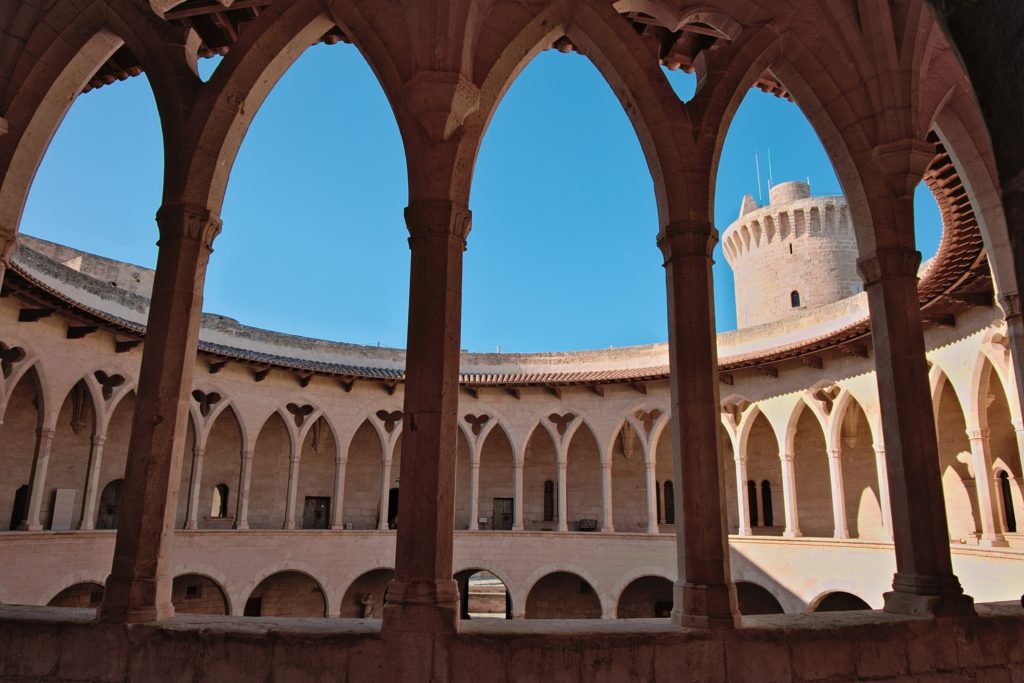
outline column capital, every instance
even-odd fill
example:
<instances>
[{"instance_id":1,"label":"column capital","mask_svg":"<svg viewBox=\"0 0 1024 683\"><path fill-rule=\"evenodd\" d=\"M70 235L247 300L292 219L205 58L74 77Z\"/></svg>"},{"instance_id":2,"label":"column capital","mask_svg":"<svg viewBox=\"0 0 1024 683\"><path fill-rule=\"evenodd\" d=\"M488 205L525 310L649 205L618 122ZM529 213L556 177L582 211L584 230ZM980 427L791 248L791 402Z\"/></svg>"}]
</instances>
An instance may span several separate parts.
<instances>
[{"instance_id":1,"label":"column capital","mask_svg":"<svg viewBox=\"0 0 1024 683\"><path fill-rule=\"evenodd\" d=\"M794 452L788 451L780 451L779 456L781 461L786 462L790 462L794 461L795 457Z\"/></svg>"},{"instance_id":2,"label":"column capital","mask_svg":"<svg viewBox=\"0 0 1024 683\"><path fill-rule=\"evenodd\" d=\"M675 221L665 226L657 238L657 243L663 254L665 263L670 262L674 257L699 256L710 259L714 248L718 240L718 233L710 221L688 220L686 221Z\"/></svg>"},{"instance_id":3,"label":"column capital","mask_svg":"<svg viewBox=\"0 0 1024 683\"><path fill-rule=\"evenodd\" d=\"M410 234L409 242L411 247L418 240L431 238L458 239L464 245L471 228L472 213L468 208L447 200L413 200L404 211L407 227Z\"/></svg>"},{"instance_id":4,"label":"column capital","mask_svg":"<svg viewBox=\"0 0 1024 683\"><path fill-rule=\"evenodd\" d=\"M194 457L202 458L205 454L205 447L193 447L193 453Z\"/></svg>"},{"instance_id":5,"label":"column capital","mask_svg":"<svg viewBox=\"0 0 1024 683\"><path fill-rule=\"evenodd\" d=\"M875 146L872 151L873 160L881 171L891 191L897 198L912 199L917 185L937 154L936 146L926 141L914 138L906 138L888 142Z\"/></svg>"},{"instance_id":6,"label":"column capital","mask_svg":"<svg viewBox=\"0 0 1024 683\"><path fill-rule=\"evenodd\" d=\"M828 454L829 458L834 459L840 459L842 454L841 448L828 448Z\"/></svg>"},{"instance_id":7,"label":"column capital","mask_svg":"<svg viewBox=\"0 0 1024 683\"><path fill-rule=\"evenodd\" d=\"M56 434L56 429L41 427L36 430L37 437L40 439L52 440Z\"/></svg>"},{"instance_id":8,"label":"column capital","mask_svg":"<svg viewBox=\"0 0 1024 683\"><path fill-rule=\"evenodd\" d=\"M1006 292L999 295L999 303L1004 315L1004 318L1008 321L1012 319L1021 317L1022 313L1020 294L1017 292Z\"/></svg>"},{"instance_id":9,"label":"column capital","mask_svg":"<svg viewBox=\"0 0 1024 683\"><path fill-rule=\"evenodd\" d=\"M885 279L896 277L916 277L921 260L921 255L919 251L908 247L887 247L877 249L874 253L857 261L857 268L863 279L866 288Z\"/></svg>"},{"instance_id":10,"label":"column capital","mask_svg":"<svg viewBox=\"0 0 1024 683\"><path fill-rule=\"evenodd\" d=\"M251 461L254 456L254 449L244 449L241 454L243 461Z\"/></svg>"},{"instance_id":11,"label":"column capital","mask_svg":"<svg viewBox=\"0 0 1024 683\"><path fill-rule=\"evenodd\" d=\"M991 431L987 428L974 428L965 430L968 438L970 441L988 439Z\"/></svg>"},{"instance_id":12,"label":"column capital","mask_svg":"<svg viewBox=\"0 0 1024 683\"><path fill-rule=\"evenodd\" d=\"M103 435L93 435L91 438L91 442L94 447L101 447L106 443L107 437Z\"/></svg>"},{"instance_id":13,"label":"column capital","mask_svg":"<svg viewBox=\"0 0 1024 683\"><path fill-rule=\"evenodd\" d=\"M218 216L208 209L199 205L180 203L172 203L161 206L156 215L161 240L166 239L179 239L199 241L208 249L212 250L213 241L220 232L222 227L222 221Z\"/></svg>"},{"instance_id":14,"label":"column capital","mask_svg":"<svg viewBox=\"0 0 1024 683\"><path fill-rule=\"evenodd\" d=\"M0 236L0 266L7 266L10 264L15 252L17 244L17 240L16 235L11 235L9 236Z\"/></svg>"}]
</instances>

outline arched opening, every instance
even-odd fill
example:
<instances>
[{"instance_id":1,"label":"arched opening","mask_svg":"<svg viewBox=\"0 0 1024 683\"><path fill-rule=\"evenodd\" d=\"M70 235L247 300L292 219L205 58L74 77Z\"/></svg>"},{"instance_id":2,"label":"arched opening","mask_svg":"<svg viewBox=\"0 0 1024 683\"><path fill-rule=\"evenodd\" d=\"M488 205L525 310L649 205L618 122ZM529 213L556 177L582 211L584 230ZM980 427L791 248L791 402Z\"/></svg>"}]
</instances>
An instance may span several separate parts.
<instances>
[{"instance_id":1,"label":"arched opening","mask_svg":"<svg viewBox=\"0 0 1024 683\"><path fill-rule=\"evenodd\" d=\"M674 480L674 468L672 446L672 423L668 422L663 428L654 447L655 455L655 470L656 480L661 482L657 503L660 510L659 528L662 533L674 533L675 517Z\"/></svg>"},{"instance_id":2,"label":"arched opening","mask_svg":"<svg viewBox=\"0 0 1024 683\"><path fill-rule=\"evenodd\" d=\"M194 421L191 412L186 422L186 430L185 449L182 461L176 513L175 528L184 529L188 518L190 500L189 496L195 461L195 451L197 444L197 439Z\"/></svg>"},{"instance_id":3,"label":"arched opening","mask_svg":"<svg viewBox=\"0 0 1024 683\"><path fill-rule=\"evenodd\" d=\"M559 571L546 575L535 583L527 595L525 614L526 619L593 619L600 618L602 613L600 601L593 588L586 580L571 572Z\"/></svg>"},{"instance_id":4,"label":"arched opening","mask_svg":"<svg viewBox=\"0 0 1024 683\"><path fill-rule=\"evenodd\" d=\"M0 490L0 529L16 529L25 521L28 510L32 468L37 439L36 432L41 420L42 396L39 380L34 368L31 368L19 379L8 400L0 425L0 461L4 474Z\"/></svg>"},{"instance_id":5,"label":"arched opening","mask_svg":"<svg viewBox=\"0 0 1024 683\"><path fill-rule=\"evenodd\" d=\"M265 422L257 437L254 452L250 485L248 517L250 528L257 529L282 529L285 525L290 463L291 437L279 413L275 412Z\"/></svg>"},{"instance_id":6,"label":"arched opening","mask_svg":"<svg viewBox=\"0 0 1024 683\"><path fill-rule=\"evenodd\" d=\"M452 576L458 585L460 596L460 611L462 619L512 619L511 596L504 583L495 575L488 571L474 568L461 571Z\"/></svg>"},{"instance_id":7,"label":"arched opening","mask_svg":"<svg viewBox=\"0 0 1024 683\"><path fill-rule=\"evenodd\" d=\"M224 311L245 324L320 339L340 339L352 343L404 347L407 335L409 256L402 213L408 198L404 149L394 114L374 72L355 46L317 44L306 49L273 86L251 121L233 164L221 214L225 228L217 240L217 255L208 268L204 304L209 310ZM301 224L315 236L317 249L309 249L305 240L281 239L281 226ZM267 275L253 263L275 263L278 273L291 272L290 286L281 286L282 280ZM374 254L374 258L351 258L339 269L338 254ZM330 316L322 313L329 296ZM315 102L317 106L295 106Z\"/></svg>"},{"instance_id":8,"label":"arched opening","mask_svg":"<svg viewBox=\"0 0 1024 683\"><path fill-rule=\"evenodd\" d=\"M149 268L155 267L157 251L154 213L160 205L163 185L163 134L154 96L147 75L143 73L111 87L99 88L76 98L53 136L32 182L22 218L20 240L28 246L50 254L57 246L23 237L26 233L88 252ZM111 275L108 265L82 260L79 271L109 283ZM113 284L130 291L139 291L138 282L132 283L133 275L126 268ZM111 187L121 188L116 203L110 200Z\"/></svg>"},{"instance_id":9,"label":"arched opening","mask_svg":"<svg viewBox=\"0 0 1024 683\"><path fill-rule=\"evenodd\" d=\"M331 515L336 473L336 450L333 432L326 420L319 418L313 423L304 439L299 466L297 497L296 505L300 508L296 513L301 515L301 529L328 529L331 525Z\"/></svg>"},{"instance_id":10,"label":"arched opening","mask_svg":"<svg viewBox=\"0 0 1024 683\"><path fill-rule=\"evenodd\" d=\"M801 406L799 418L795 421L795 432L792 438L796 476L796 506L798 511L800 528L805 536L831 537L834 533L834 523L830 474L824 433L819 422L809 408Z\"/></svg>"},{"instance_id":11,"label":"arched opening","mask_svg":"<svg viewBox=\"0 0 1024 683\"><path fill-rule=\"evenodd\" d=\"M718 452L723 473L724 480L726 532L734 534L738 532L739 526L739 514L736 469L736 465L732 440L723 423L719 421L717 428L719 443Z\"/></svg>"},{"instance_id":12,"label":"arched opening","mask_svg":"<svg viewBox=\"0 0 1024 683\"><path fill-rule=\"evenodd\" d=\"M673 605L673 585L671 581L659 576L645 576L633 580L622 592L619 598L617 609L617 618L670 618Z\"/></svg>"},{"instance_id":13,"label":"arched opening","mask_svg":"<svg viewBox=\"0 0 1024 683\"><path fill-rule=\"evenodd\" d=\"M47 606L58 607L83 608L97 608L102 601L104 590L103 585L95 582L81 582L68 587L61 591L48 602Z\"/></svg>"},{"instance_id":14,"label":"arched opening","mask_svg":"<svg viewBox=\"0 0 1024 683\"><path fill-rule=\"evenodd\" d=\"M96 529L118 529L119 511L122 498L124 479L116 479L107 483L100 495L97 514Z\"/></svg>"},{"instance_id":15,"label":"arched opening","mask_svg":"<svg viewBox=\"0 0 1024 683\"><path fill-rule=\"evenodd\" d=\"M392 453L388 480L387 484L389 484L386 513L386 528L391 529L397 529L399 521L399 493L401 466L402 450L402 436L400 433L395 442Z\"/></svg>"},{"instance_id":16,"label":"arched opening","mask_svg":"<svg viewBox=\"0 0 1024 683\"><path fill-rule=\"evenodd\" d=\"M735 586L739 611L743 615L776 614L782 614L784 610L775 596L769 591L758 584L747 581L736 581Z\"/></svg>"},{"instance_id":17,"label":"arched opening","mask_svg":"<svg viewBox=\"0 0 1024 683\"><path fill-rule=\"evenodd\" d=\"M1022 486L1022 469L1019 449L1004 386L991 363L985 359L981 379L980 396L989 431L989 443L993 469L992 475L996 490L993 494L1001 511L999 523L1003 532L1016 533L1017 520L1024 517L1024 490Z\"/></svg>"},{"instance_id":18,"label":"arched opening","mask_svg":"<svg viewBox=\"0 0 1024 683\"><path fill-rule=\"evenodd\" d=\"M842 418L839 436L845 501L844 502L849 533L852 538L882 538L885 534L881 510L881 497L878 484L878 475L871 432L867 416L856 400L849 403Z\"/></svg>"},{"instance_id":19,"label":"arched opening","mask_svg":"<svg viewBox=\"0 0 1024 683\"><path fill-rule=\"evenodd\" d=\"M625 422L613 444L611 455L612 475L613 527L617 532L642 532L647 529L648 517L647 509L646 472L643 447L639 436L630 423Z\"/></svg>"},{"instance_id":20,"label":"arched opening","mask_svg":"<svg viewBox=\"0 0 1024 683\"><path fill-rule=\"evenodd\" d=\"M104 445L103 456L100 465L100 474L97 483L101 491L94 514L96 528L116 529L118 511L120 503L132 422L135 404L135 393L130 391L120 399L109 420L107 430L107 439ZM106 488L117 482L117 487L108 492Z\"/></svg>"},{"instance_id":21,"label":"arched opening","mask_svg":"<svg viewBox=\"0 0 1024 683\"><path fill-rule=\"evenodd\" d=\"M970 469L971 457L970 445L966 432L966 425L960 401L951 383L942 377L938 400L935 406L940 469L942 475L943 495L951 540L975 540L978 529L978 514L975 482Z\"/></svg>"},{"instance_id":22,"label":"arched opening","mask_svg":"<svg viewBox=\"0 0 1024 683\"><path fill-rule=\"evenodd\" d=\"M273 574L262 581L247 599L244 609L244 616L261 617L326 617L326 599L320 584L308 575L297 571L284 571Z\"/></svg>"},{"instance_id":23,"label":"arched opening","mask_svg":"<svg viewBox=\"0 0 1024 683\"><path fill-rule=\"evenodd\" d=\"M233 526L237 501L231 495L231 484L239 482L241 469L242 445L241 427L234 410L229 406L218 415L207 436L199 482L196 518L198 528L228 529ZM255 490L257 483L254 457L254 467L250 491ZM248 520L253 521L253 506L251 501ZM187 486L178 496L188 496L190 492ZM191 475L195 475L194 466Z\"/></svg>"},{"instance_id":24,"label":"arched opening","mask_svg":"<svg viewBox=\"0 0 1024 683\"><path fill-rule=\"evenodd\" d=\"M591 531L599 528L602 515L601 480L601 467L599 446L595 437L588 425L584 423L573 434L567 450L566 489L566 500L567 524L569 530Z\"/></svg>"},{"instance_id":25,"label":"arched opening","mask_svg":"<svg viewBox=\"0 0 1024 683\"><path fill-rule=\"evenodd\" d=\"M387 568L380 568L362 574L349 586L345 593L341 603L340 614L341 618L366 618L381 619L387 584L394 578L394 570Z\"/></svg>"},{"instance_id":26,"label":"arched opening","mask_svg":"<svg viewBox=\"0 0 1024 683\"><path fill-rule=\"evenodd\" d=\"M479 518L487 518L488 522L481 524L481 528L490 528L496 530L512 530L515 521L514 498L514 454L511 442L505 430L500 426L495 426L487 435L481 447L479 482Z\"/></svg>"},{"instance_id":27,"label":"arched opening","mask_svg":"<svg viewBox=\"0 0 1024 683\"><path fill-rule=\"evenodd\" d=\"M374 529L379 515L381 488L381 472L383 457L380 437L369 420L365 420L356 431L349 446L346 467L343 522L346 529Z\"/></svg>"},{"instance_id":28,"label":"arched opening","mask_svg":"<svg viewBox=\"0 0 1024 683\"><path fill-rule=\"evenodd\" d=\"M781 517L781 507L776 511L777 501L782 501L781 480L782 482L778 442L774 431L766 417L759 410L747 429L744 447L747 458L747 475L757 486L759 495L752 498L751 505L759 507L760 513L755 524L754 516L751 517L752 533L763 535L780 535L784 529Z\"/></svg>"},{"instance_id":29,"label":"arched opening","mask_svg":"<svg viewBox=\"0 0 1024 683\"><path fill-rule=\"evenodd\" d=\"M727 126L713 187L715 221L723 235L714 252L715 317L719 332L769 323L860 292L860 279L856 269L857 253L849 213L832 162L814 128L797 104L753 87L747 91ZM789 203L794 197L786 192L773 196L773 189L793 180L806 187L807 201ZM773 277L761 276L771 268Z\"/></svg>"},{"instance_id":30,"label":"arched opening","mask_svg":"<svg viewBox=\"0 0 1024 683\"><path fill-rule=\"evenodd\" d=\"M468 529L470 525L471 495L471 449L462 429L457 429L456 444L456 471L454 529Z\"/></svg>"},{"instance_id":31,"label":"arched opening","mask_svg":"<svg viewBox=\"0 0 1024 683\"><path fill-rule=\"evenodd\" d=\"M555 530L557 522L557 469L555 444L546 429L539 425L534 428L528 441L524 456L523 479L524 526L528 530Z\"/></svg>"},{"instance_id":32,"label":"arched opening","mask_svg":"<svg viewBox=\"0 0 1024 683\"><path fill-rule=\"evenodd\" d=\"M812 612L827 612L840 611L863 610L871 610L870 605L856 595L841 591L836 591L829 593L821 599L813 609Z\"/></svg>"},{"instance_id":33,"label":"arched opening","mask_svg":"<svg viewBox=\"0 0 1024 683\"><path fill-rule=\"evenodd\" d=\"M42 499L40 520L44 528L55 530L68 530L76 527L81 519L91 451L91 437L96 433L96 411L91 394L85 380L79 380L71 389L64 400L59 413L50 454L50 460Z\"/></svg>"},{"instance_id":34,"label":"arched opening","mask_svg":"<svg viewBox=\"0 0 1024 683\"><path fill-rule=\"evenodd\" d=\"M465 262L462 339L466 348L492 351L498 347L519 352L588 349L610 345L620 346L664 341L667 310L660 252L652 245L658 226L657 209L647 162L628 117L601 74L582 55L545 51L533 57L508 88L489 125L476 162L472 192L474 230ZM572 302L550 293L565 291L565 283L587 281L587 287L573 289ZM614 310L618 325L608 326L605 316L593 314L598 310ZM520 284L514 290L499 284L514 281ZM601 264L599 277L594 277L596 264ZM574 172L565 173L568 162Z\"/></svg>"},{"instance_id":35,"label":"arched opening","mask_svg":"<svg viewBox=\"0 0 1024 683\"><path fill-rule=\"evenodd\" d=\"M224 615L229 613L228 602L223 590L217 582L205 576L197 574L186 574L175 577L172 584L172 603L176 613Z\"/></svg>"}]
</instances>

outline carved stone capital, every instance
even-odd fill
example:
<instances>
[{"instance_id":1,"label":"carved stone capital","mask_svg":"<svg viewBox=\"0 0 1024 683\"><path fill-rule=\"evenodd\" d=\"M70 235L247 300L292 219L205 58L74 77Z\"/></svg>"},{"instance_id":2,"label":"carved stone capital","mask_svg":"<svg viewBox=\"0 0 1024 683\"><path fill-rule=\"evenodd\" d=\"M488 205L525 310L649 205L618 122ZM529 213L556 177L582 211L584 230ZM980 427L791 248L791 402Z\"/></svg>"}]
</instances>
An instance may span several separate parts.
<instances>
[{"instance_id":1,"label":"carved stone capital","mask_svg":"<svg viewBox=\"0 0 1024 683\"><path fill-rule=\"evenodd\" d=\"M95 435L90 438L93 448L101 448L106 444L107 437L100 435Z\"/></svg>"},{"instance_id":2,"label":"carved stone capital","mask_svg":"<svg viewBox=\"0 0 1024 683\"><path fill-rule=\"evenodd\" d=\"M42 441L51 441L55 438L56 430L51 428L37 428L37 437Z\"/></svg>"},{"instance_id":3,"label":"carved stone capital","mask_svg":"<svg viewBox=\"0 0 1024 683\"><path fill-rule=\"evenodd\" d=\"M896 247L880 248L872 254L857 261L857 267L866 288L885 279L895 277L916 277L921 260L921 253L915 249Z\"/></svg>"},{"instance_id":4,"label":"carved stone capital","mask_svg":"<svg viewBox=\"0 0 1024 683\"><path fill-rule=\"evenodd\" d=\"M17 243L16 236L0 237L0 267L5 267L9 266L16 250Z\"/></svg>"},{"instance_id":5,"label":"carved stone capital","mask_svg":"<svg viewBox=\"0 0 1024 683\"><path fill-rule=\"evenodd\" d=\"M912 198L916 187L923 177L925 172L936 156L938 151L934 145L924 140L909 138L877 145L872 151L873 160L883 175L892 193L898 198Z\"/></svg>"},{"instance_id":6,"label":"carved stone capital","mask_svg":"<svg viewBox=\"0 0 1024 683\"><path fill-rule=\"evenodd\" d=\"M718 241L718 231L707 221L678 221L666 225L658 237L658 245L662 252L666 263L670 261L675 257L700 256L710 260L714 248Z\"/></svg>"},{"instance_id":7,"label":"carved stone capital","mask_svg":"<svg viewBox=\"0 0 1024 683\"><path fill-rule=\"evenodd\" d=\"M156 216L161 239L179 239L200 241L208 249L212 249L213 241L220 232L222 227L222 222L219 217L204 207L187 204L165 204L158 211Z\"/></svg>"},{"instance_id":8,"label":"carved stone capital","mask_svg":"<svg viewBox=\"0 0 1024 683\"><path fill-rule=\"evenodd\" d=\"M404 211L411 246L416 240L434 238L457 239L464 244L471 228L472 212L466 207L460 206L448 200L415 200Z\"/></svg>"},{"instance_id":9,"label":"carved stone capital","mask_svg":"<svg viewBox=\"0 0 1024 683\"><path fill-rule=\"evenodd\" d=\"M1000 295L999 300L999 304L1003 311L1004 317L1008 322L1011 318L1019 318L1022 314L1020 295L1018 292L1008 292Z\"/></svg>"},{"instance_id":10,"label":"carved stone capital","mask_svg":"<svg viewBox=\"0 0 1024 683\"><path fill-rule=\"evenodd\" d=\"M990 432L989 428L980 428L976 429L965 429L968 439L972 441L979 440L984 440L989 438Z\"/></svg>"},{"instance_id":11,"label":"carved stone capital","mask_svg":"<svg viewBox=\"0 0 1024 683\"><path fill-rule=\"evenodd\" d=\"M418 71L402 90L404 105L420 123L431 140L440 142L451 139L462 127L466 119L478 110L480 99L480 89L460 73L444 71Z\"/></svg>"}]
</instances>

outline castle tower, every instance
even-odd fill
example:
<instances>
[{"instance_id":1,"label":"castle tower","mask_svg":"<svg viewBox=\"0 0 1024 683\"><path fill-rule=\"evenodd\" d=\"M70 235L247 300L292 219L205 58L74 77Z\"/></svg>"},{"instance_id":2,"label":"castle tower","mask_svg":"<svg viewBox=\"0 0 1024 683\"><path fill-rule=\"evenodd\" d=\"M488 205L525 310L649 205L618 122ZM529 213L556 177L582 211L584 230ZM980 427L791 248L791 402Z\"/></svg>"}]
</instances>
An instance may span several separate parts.
<instances>
[{"instance_id":1,"label":"castle tower","mask_svg":"<svg viewBox=\"0 0 1024 683\"><path fill-rule=\"evenodd\" d=\"M759 207L750 195L744 196L739 218L723 232L723 252L734 273L738 328L750 327L783 319L797 312L832 303L862 291L862 283L856 269L857 247L846 199L841 195L811 197L809 185L804 182L784 182L770 189L768 206Z\"/></svg>"}]
</instances>

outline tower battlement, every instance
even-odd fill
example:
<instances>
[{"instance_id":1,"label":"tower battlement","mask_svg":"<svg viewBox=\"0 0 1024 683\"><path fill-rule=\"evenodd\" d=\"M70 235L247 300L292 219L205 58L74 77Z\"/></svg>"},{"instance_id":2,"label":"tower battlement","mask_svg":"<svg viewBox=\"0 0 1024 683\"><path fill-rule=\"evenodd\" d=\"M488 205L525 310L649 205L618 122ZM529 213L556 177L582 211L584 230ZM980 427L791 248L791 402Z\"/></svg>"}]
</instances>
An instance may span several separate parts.
<instances>
[{"instance_id":1,"label":"tower battlement","mask_svg":"<svg viewBox=\"0 0 1024 683\"><path fill-rule=\"evenodd\" d=\"M796 181L781 183L771 188L768 205L759 206L749 194L743 198L739 217L722 233L723 252L734 273L738 328L749 327L780 320L798 311L826 305L860 292L863 286L856 269L857 249L855 234L846 200L842 195L812 196L808 183Z\"/></svg>"}]
</instances>

